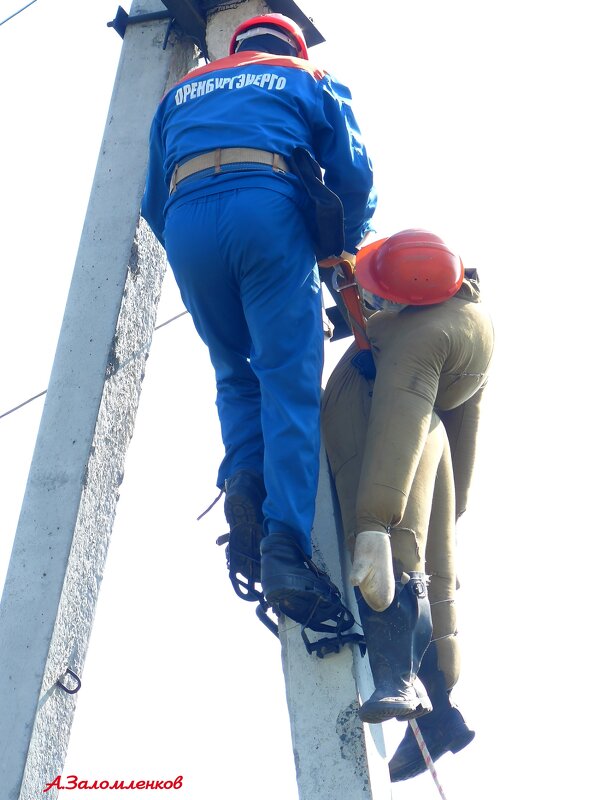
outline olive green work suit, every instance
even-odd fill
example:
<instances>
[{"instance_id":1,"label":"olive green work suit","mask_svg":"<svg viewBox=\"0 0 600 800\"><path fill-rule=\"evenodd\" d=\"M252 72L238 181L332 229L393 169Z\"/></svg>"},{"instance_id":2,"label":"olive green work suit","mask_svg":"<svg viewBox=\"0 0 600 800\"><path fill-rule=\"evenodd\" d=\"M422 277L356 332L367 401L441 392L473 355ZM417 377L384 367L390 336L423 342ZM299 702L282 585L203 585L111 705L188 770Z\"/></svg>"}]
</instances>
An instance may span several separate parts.
<instances>
[{"instance_id":1,"label":"olive green work suit","mask_svg":"<svg viewBox=\"0 0 600 800\"><path fill-rule=\"evenodd\" d=\"M465 280L457 295L438 305L405 307L402 311L377 311L367 319L367 330L377 370L375 381L367 381L350 363L357 351L353 344L334 369L325 389L322 408L322 422L324 441L336 486L347 545L352 555L356 533L363 531L390 531L396 580L402 572L419 571L430 575L429 593L433 622L433 640L437 641L439 666L444 672L449 690L455 684L460 670L454 604L456 573L454 560L455 520L464 512L474 464L481 400L489 369L494 337L491 319L481 303L477 280Z\"/></svg>"}]
</instances>

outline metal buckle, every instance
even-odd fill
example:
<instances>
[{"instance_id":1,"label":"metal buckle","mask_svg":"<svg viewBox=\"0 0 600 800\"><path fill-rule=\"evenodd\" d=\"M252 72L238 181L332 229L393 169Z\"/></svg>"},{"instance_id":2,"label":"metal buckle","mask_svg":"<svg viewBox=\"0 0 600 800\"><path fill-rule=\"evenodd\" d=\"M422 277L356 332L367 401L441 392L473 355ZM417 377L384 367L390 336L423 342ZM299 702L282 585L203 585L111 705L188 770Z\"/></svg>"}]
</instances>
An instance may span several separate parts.
<instances>
[{"instance_id":1,"label":"metal buckle","mask_svg":"<svg viewBox=\"0 0 600 800\"><path fill-rule=\"evenodd\" d=\"M334 267L334 271L332 277L332 285L334 290L338 293L350 287L358 285L355 280L349 279L347 278L342 265L340 263ZM342 286L341 280L346 281Z\"/></svg>"}]
</instances>

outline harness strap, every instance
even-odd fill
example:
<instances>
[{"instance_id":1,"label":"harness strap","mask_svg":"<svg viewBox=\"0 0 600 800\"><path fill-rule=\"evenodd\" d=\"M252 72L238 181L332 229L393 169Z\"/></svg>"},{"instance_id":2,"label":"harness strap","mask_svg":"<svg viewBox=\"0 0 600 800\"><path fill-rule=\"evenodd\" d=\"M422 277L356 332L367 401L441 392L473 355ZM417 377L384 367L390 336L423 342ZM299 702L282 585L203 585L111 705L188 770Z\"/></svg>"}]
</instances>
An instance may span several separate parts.
<instances>
[{"instance_id":1,"label":"harness strap","mask_svg":"<svg viewBox=\"0 0 600 800\"><path fill-rule=\"evenodd\" d=\"M336 268L333 283L334 287L340 294L349 316L354 338L359 350L370 350L371 346L366 333L366 323L358 291L353 268L349 260L338 258L330 258L319 261L319 266L323 268ZM342 283L339 279L340 273L343 279Z\"/></svg>"},{"instance_id":2,"label":"harness strap","mask_svg":"<svg viewBox=\"0 0 600 800\"><path fill-rule=\"evenodd\" d=\"M276 172L289 172L290 168L284 158L279 154L254 148L233 147L235 148L220 148L194 157L175 167L171 176L169 191L170 195L174 192L179 182L192 175L208 169L213 169L215 173L220 173L222 165L241 164L259 164L269 166Z\"/></svg>"}]
</instances>

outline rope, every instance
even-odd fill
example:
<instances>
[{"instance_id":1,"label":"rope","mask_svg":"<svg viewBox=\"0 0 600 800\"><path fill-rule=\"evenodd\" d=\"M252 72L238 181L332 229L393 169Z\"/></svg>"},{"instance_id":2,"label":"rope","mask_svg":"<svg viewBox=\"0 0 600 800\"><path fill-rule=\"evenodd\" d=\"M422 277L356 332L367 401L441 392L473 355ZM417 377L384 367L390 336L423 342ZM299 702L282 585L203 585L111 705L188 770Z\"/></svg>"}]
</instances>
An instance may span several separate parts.
<instances>
[{"instance_id":1,"label":"rope","mask_svg":"<svg viewBox=\"0 0 600 800\"><path fill-rule=\"evenodd\" d=\"M447 800L437 774L434 764L420 730L418 725L415 719L409 719L409 724L415 737L424 760L432 776L440 796L443 800Z\"/></svg>"},{"instance_id":2,"label":"rope","mask_svg":"<svg viewBox=\"0 0 600 800\"><path fill-rule=\"evenodd\" d=\"M197 517L197 521L204 517L215 505L219 500L223 494L223 490L221 490L218 496L212 502L205 511L204 511Z\"/></svg>"}]
</instances>

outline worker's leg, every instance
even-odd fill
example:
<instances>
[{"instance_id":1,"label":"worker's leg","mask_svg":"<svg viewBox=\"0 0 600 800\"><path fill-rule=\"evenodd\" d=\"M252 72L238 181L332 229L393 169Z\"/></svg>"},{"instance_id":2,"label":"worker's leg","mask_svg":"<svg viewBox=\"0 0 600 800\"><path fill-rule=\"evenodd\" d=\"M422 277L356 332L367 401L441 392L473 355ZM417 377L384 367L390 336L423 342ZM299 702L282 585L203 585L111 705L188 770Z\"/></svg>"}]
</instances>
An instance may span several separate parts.
<instances>
[{"instance_id":1,"label":"worker's leg","mask_svg":"<svg viewBox=\"0 0 600 800\"><path fill-rule=\"evenodd\" d=\"M373 552L371 560L373 581L368 574L360 584L359 609L376 690L358 711L362 720L376 723L389 718L408 719L421 716L433 708L426 690L417 677L423 657L429 645L432 631L432 621L425 572L428 531L437 476L444 449L448 447L445 431L437 415L432 414L430 429L425 441L402 517L389 532L394 570L389 581L394 591L391 602L381 611L370 600L372 584L388 571L387 560ZM358 573L363 537L387 536L375 530L358 532L354 558L352 578ZM382 509L375 505L367 510L372 519L381 520ZM393 458L393 450L382 452L383 465ZM381 480L385 475L385 469L379 469ZM368 486L363 485L366 498L369 494ZM370 416L376 411L373 404Z\"/></svg>"},{"instance_id":2,"label":"worker's leg","mask_svg":"<svg viewBox=\"0 0 600 800\"><path fill-rule=\"evenodd\" d=\"M456 518L458 519L466 510L469 491L473 473L476 455L477 435L481 412L481 403L485 388L483 387L459 406L450 410L438 412L443 422L447 432L451 451L454 476L456 503Z\"/></svg>"},{"instance_id":3,"label":"worker's leg","mask_svg":"<svg viewBox=\"0 0 600 800\"><path fill-rule=\"evenodd\" d=\"M231 377L239 378L239 369L229 373L233 361L239 367L237 356L248 357L247 369L257 377L260 388L260 411L264 445L264 481L267 494L263 506L266 537L261 542L261 583L267 602L296 621L316 626L335 618L342 629L349 626L335 585L309 561L319 465L320 434L319 425L323 345L322 308L318 272L305 221L297 206L287 197L275 191L260 189L237 189L192 204L185 225L168 225L166 240L177 276L180 263L187 267L179 281L189 308L194 310L196 326L209 346L218 379L225 375L232 397L224 396L220 387L219 410L225 429L235 430L236 415L241 426L244 421ZM231 334L230 305L233 311L233 328L242 345ZM241 439L244 431L235 431Z\"/></svg>"},{"instance_id":4,"label":"worker's leg","mask_svg":"<svg viewBox=\"0 0 600 800\"><path fill-rule=\"evenodd\" d=\"M259 382L249 363L251 343L241 301L236 277L228 267L218 230L220 195L215 195L190 201L169 210L165 235L168 258L185 304L201 337L208 347L216 378L217 406L225 452L217 477L217 485L222 489L227 478L244 468L263 475L263 439L260 412L261 399Z\"/></svg>"},{"instance_id":5,"label":"worker's leg","mask_svg":"<svg viewBox=\"0 0 600 800\"><path fill-rule=\"evenodd\" d=\"M265 449L264 474L267 496L264 506L266 533L286 533L294 536L305 554L311 555L311 535L318 479L320 438L319 426L323 341L320 283L314 255L301 213L289 199L275 192L263 190L239 191L237 201L221 219L221 228L227 240L231 239L241 215L248 230L235 251L228 255L238 277L243 306L252 342L250 363L260 382L262 425Z\"/></svg>"},{"instance_id":6,"label":"worker's leg","mask_svg":"<svg viewBox=\"0 0 600 800\"><path fill-rule=\"evenodd\" d=\"M167 251L183 296L202 338L208 343L217 376L218 405L227 455L219 473L220 481L239 468L255 468L247 456L257 457L264 443L263 469L267 496L264 506L266 532L292 533L306 554L311 552L310 539L318 479L320 383L323 359L323 339L319 274L303 217L292 200L274 191L262 189L234 190L187 203L169 211L166 233Z\"/></svg>"},{"instance_id":7,"label":"worker's leg","mask_svg":"<svg viewBox=\"0 0 600 800\"><path fill-rule=\"evenodd\" d=\"M436 642L439 667L444 672L448 689L452 688L458 679L460 668L460 657L457 638L456 614L454 601L456 582L455 553L455 510L453 468L447 439L444 443L442 456L438 466L425 553L426 563L426 571L429 577L429 593L432 615L433 627L432 640ZM444 429L441 425L439 432L443 433Z\"/></svg>"},{"instance_id":8,"label":"worker's leg","mask_svg":"<svg viewBox=\"0 0 600 800\"><path fill-rule=\"evenodd\" d=\"M426 548L426 569L430 578L429 593L433 625L432 641L424 655L418 674L433 705L433 711L419 720L419 727L430 755L434 761L447 752L457 752L471 742L475 734L467 726L462 715L450 700L450 692L458 679L460 668L460 657L457 637L454 598L456 580L454 558L455 536L454 481L449 447L446 442L437 474ZM390 762L390 774L392 781L406 780L426 770L426 765L411 728L407 727L406 733Z\"/></svg>"}]
</instances>

